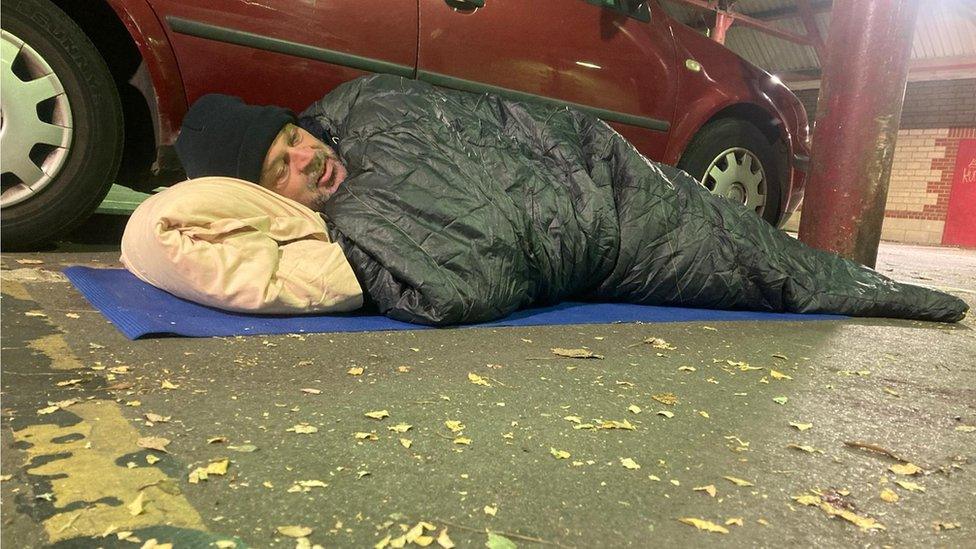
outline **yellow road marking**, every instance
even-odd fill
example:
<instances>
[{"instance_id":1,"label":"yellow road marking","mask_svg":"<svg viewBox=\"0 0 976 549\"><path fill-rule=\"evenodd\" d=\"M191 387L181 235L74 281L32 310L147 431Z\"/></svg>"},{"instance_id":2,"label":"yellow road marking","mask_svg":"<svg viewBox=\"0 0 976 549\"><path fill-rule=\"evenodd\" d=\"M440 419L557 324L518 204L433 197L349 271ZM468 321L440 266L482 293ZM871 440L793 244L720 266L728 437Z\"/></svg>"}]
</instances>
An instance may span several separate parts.
<instances>
[{"instance_id":1,"label":"yellow road marking","mask_svg":"<svg viewBox=\"0 0 976 549\"><path fill-rule=\"evenodd\" d=\"M25 450L29 460L58 455L68 455L27 470L30 475L63 477L49 479L56 509L64 509L77 502L88 502L85 507L55 514L42 522L51 542L82 536L97 536L113 525L122 531L162 524L206 531L202 518L182 494L175 495L161 489L160 483L176 484L159 469L147 465L144 460L135 460L141 466L131 469L115 463L121 456L144 450L136 444L140 434L122 415L120 406L112 401L94 400L74 405L68 411L82 418L80 423L67 427L45 424L30 426L14 433L15 439L32 445ZM133 516L127 506L136 499L141 490L144 494L144 512ZM77 440L59 443L54 440L67 435L76 435ZM121 504L91 503L104 498L114 498Z\"/></svg>"}]
</instances>

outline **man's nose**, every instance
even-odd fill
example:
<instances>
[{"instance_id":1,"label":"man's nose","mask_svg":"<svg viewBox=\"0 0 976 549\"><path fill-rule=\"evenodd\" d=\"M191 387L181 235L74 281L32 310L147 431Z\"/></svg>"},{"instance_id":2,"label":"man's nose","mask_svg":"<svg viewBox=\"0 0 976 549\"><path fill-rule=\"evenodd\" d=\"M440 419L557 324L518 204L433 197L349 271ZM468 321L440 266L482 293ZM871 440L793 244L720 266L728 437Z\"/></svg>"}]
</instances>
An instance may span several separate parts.
<instances>
[{"instance_id":1,"label":"man's nose","mask_svg":"<svg viewBox=\"0 0 976 549\"><path fill-rule=\"evenodd\" d=\"M314 149L307 147L290 147L289 152L290 157L289 160L290 165L299 171L303 171L313 159L315 155Z\"/></svg>"}]
</instances>

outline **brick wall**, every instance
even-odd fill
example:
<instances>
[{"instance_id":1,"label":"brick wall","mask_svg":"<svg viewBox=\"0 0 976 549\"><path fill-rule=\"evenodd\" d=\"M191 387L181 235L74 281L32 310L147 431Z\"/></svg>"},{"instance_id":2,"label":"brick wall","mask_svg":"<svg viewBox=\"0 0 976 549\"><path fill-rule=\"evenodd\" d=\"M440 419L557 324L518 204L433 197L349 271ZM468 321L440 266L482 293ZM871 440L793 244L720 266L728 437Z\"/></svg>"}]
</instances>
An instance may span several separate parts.
<instances>
[{"instance_id":1,"label":"brick wall","mask_svg":"<svg viewBox=\"0 0 976 549\"><path fill-rule=\"evenodd\" d=\"M941 244L958 147L960 139L976 137L976 79L910 82L907 89L901 125L896 142L882 234L883 239L904 242L932 244ZM818 90L803 90L796 93L811 115L816 109ZM799 211L786 225L787 230L796 230L799 225Z\"/></svg>"}]
</instances>

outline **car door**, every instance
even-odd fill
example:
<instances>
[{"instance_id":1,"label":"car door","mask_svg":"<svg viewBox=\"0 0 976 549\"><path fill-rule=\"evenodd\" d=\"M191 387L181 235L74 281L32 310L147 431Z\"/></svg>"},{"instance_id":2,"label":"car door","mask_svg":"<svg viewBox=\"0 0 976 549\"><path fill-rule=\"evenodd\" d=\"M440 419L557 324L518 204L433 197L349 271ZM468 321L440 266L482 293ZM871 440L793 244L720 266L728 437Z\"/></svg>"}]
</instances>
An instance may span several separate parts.
<instances>
[{"instance_id":1,"label":"car door","mask_svg":"<svg viewBox=\"0 0 976 549\"><path fill-rule=\"evenodd\" d=\"M674 46L670 28L658 3L626 0L420 0L418 77L442 85L473 91L486 90L521 98L541 96L575 104L607 120L643 152L655 159L664 155L675 103Z\"/></svg>"},{"instance_id":2,"label":"car door","mask_svg":"<svg viewBox=\"0 0 976 549\"><path fill-rule=\"evenodd\" d=\"M417 46L417 0L207 0L149 0L157 15L164 23L176 54L189 103L205 93L218 92L241 96L248 102L277 104L300 111L339 84L370 72L385 72L414 77Z\"/></svg>"}]
</instances>

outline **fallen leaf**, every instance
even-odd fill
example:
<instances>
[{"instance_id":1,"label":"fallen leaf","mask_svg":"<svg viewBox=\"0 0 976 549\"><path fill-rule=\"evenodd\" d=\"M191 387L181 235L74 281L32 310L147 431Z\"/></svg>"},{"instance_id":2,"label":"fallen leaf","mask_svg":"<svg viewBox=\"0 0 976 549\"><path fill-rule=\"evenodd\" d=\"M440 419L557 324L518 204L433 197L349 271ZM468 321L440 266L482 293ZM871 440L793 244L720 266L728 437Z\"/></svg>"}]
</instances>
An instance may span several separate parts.
<instances>
[{"instance_id":1,"label":"fallen leaf","mask_svg":"<svg viewBox=\"0 0 976 549\"><path fill-rule=\"evenodd\" d=\"M295 433L300 434L310 434L318 432L318 428L307 424L298 424L290 428L286 429L286 431Z\"/></svg>"},{"instance_id":2,"label":"fallen leaf","mask_svg":"<svg viewBox=\"0 0 976 549\"><path fill-rule=\"evenodd\" d=\"M724 476L723 478L739 486L746 487L754 486L754 484L750 482L736 477L730 476Z\"/></svg>"},{"instance_id":3,"label":"fallen leaf","mask_svg":"<svg viewBox=\"0 0 976 549\"><path fill-rule=\"evenodd\" d=\"M778 380L790 380L794 379L790 376L775 370L770 369L770 376Z\"/></svg>"},{"instance_id":4,"label":"fallen leaf","mask_svg":"<svg viewBox=\"0 0 976 549\"><path fill-rule=\"evenodd\" d=\"M144 500L145 492L140 491L137 497L131 503L127 505L128 510L131 515L136 516L142 514L144 511Z\"/></svg>"},{"instance_id":5,"label":"fallen leaf","mask_svg":"<svg viewBox=\"0 0 976 549\"><path fill-rule=\"evenodd\" d=\"M657 394L653 394L651 398L663 404L671 406L676 405L678 402L677 396L672 393L659 393Z\"/></svg>"},{"instance_id":6,"label":"fallen leaf","mask_svg":"<svg viewBox=\"0 0 976 549\"><path fill-rule=\"evenodd\" d=\"M618 421L616 420L602 420L597 426L597 428L602 429L613 429L636 430L636 428L627 420ZM582 425L573 427L582 427Z\"/></svg>"},{"instance_id":7,"label":"fallen leaf","mask_svg":"<svg viewBox=\"0 0 976 549\"><path fill-rule=\"evenodd\" d=\"M487 379L480 376L474 373L468 372L468 379L471 383L487 387L491 387L491 386Z\"/></svg>"},{"instance_id":8,"label":"fallen leaf","mask_svg":"<svg viewBox=\"0 0 976 549\"><path fill-rule=\"evenodd\" d=\"M789 425L795 428L800 431L804 431L809 429L813 427L812 423L789 422Z\"/></svg>"},{"instance_id":9,"label":"fallen leaf","mask_svg":"<svg viewBox=\"0 0 976 549\"><path fill-rule=\"evenodd\" d=\"M710 418L709 414L706 412L702 410L699 410L698 413L702 417L707 419Z\"/></svg>"},{"instance_id":10,"label":"fallen leaf","mask_svg":"<svg viewBox=\"0 0 976 549\"><path fill-rule=\"evenodd\" d=\"M258 449L255 445L249 444L245 444L241 445L231 445L226 448L229 450L245 453L250 453L255 451Z\"/></svg>"},{"instance_id":11,"label":"fallen leaf","mask_svg":"<svg viewBox=\"0 0 976 549\"><path fill-rule=\"evenodd\" d=\"M174 384L168 380L163 380L160 385L162 389L172 390L177 388L178 390L179 386L178 384Z\"/></svg>"},{"instance_id":12,"label":"fallen leaf","mask_svg":"<svg viewBox=\"0 0 976 549\"><path fill-rule=\"evenodd\" d=\"M171 442L169 439L162 437L142 437L137 440L137 445L140 447L167 453L166 446Z\"/></svg>"},{"instance_id":13,"label":"fallen leaf","mask_svg":"<svg viewBox=\"0 0 976 549\"><path fill-rule=\"evenodd\" d=\"M141 406L141 401L137 400L131 400L133 401L128 401L124 404L129 407L137 407Z\"/></svg>"},{"instance_id":14,"label":"fallen leaf","mask_svg":"<svg viewBox=\"0 0 976 549\"><path fill-rule=\"evenodd\" d=\"M484 513L491 516L496 516L497 511L497 507L487 506L486 504L483 509Z\"/></svg>"},{"instance_id":15,"label":"fallen leaf","mask_svg":"<svg viewBox=\"0 0 976 549\"><path fill-rule=\"evenodd\" d=\"M170 421L171 416L164 416L150 412L144 414L145 419L153 423L165 423Z\"/></svg>"},{"instance_id":16,"label":"fallen leaf","mask_svg":"<svg viewBox=\"0 0 976 549\"><path fill-rule=\"evenodd\" d=\"M559 450L551 446L550 451L551 455L558 459L567 459L571 457L571 454L568 452L563 450Z\"/></svg>"},{"instance_id":17,"label":"fallen leaf","mask_svg":"<svg viewBox=\"0 0 976 549\"><path fill-rule=\"evenodd\" d=\"M404 423L400 423L393 426L388 426L388 430L398 433L402 433L406 432L412 428L412 425Z\"/></svg>"},{"instance_id":18,"label":"fallen leaf","mask_svg":"<svg viewBox=\"0 0 976 549\"><path fill-rule=\"evenodd\" d=\"M666 341L660 338L652 337L648 337L643 340L644 343L649 344L654 348L665 350L676 350L677 348Z\"/></svg>"},{"instance_id":19,"label":"fallen leaf","mask_svg":"<svg viewBox=\"0 0 976 549\"><path fill-rule=\"evenodd\" d=\"M732 525L743 526L744 524L743 518L730 518L725 521L725 525Z\"/></svg>"},{"instance_id":20,"label":"fallen leaf","mask_svg":"<svg viewBox=\"0 0 976 549\"><path fill-rule=\"evenodd\" d=\"M207 473L213 475L218 475L222 476L226 474L230 463L228 458L224 458L222 459L214 460L209 463L206 468Z\"/></svg>"},{"instance_id":21,"label":"fallen leaf","mask_svg":"<svg viewBox=\"0 0 976 549\"><path fill-rule=\"evenodd\" d=\"M300 392L307 394L318 395L322 393L323 392L319 389L313 388L303 388Z\"/></svg>"},{"instance_id":22,"label":"fallen leaf","mask_svg":"<svg viewBox=\"0 0 976 549\"><path fill-rule=\"evenodd\" d=\"M892 503L896 502L900 499L897 493L888 488L884 488L880 493L880 497L884 502Z\"/></svg>"},{"instance_id":23,"label":"fallen leaf","mask_svg":"<svg viewBox=\"0 0 976 549\"><path fill-rule=\"evenodd\" d=\"M957 529L961 527L961 523L957 522L952 522L934 521L932 524L934 530L938 531L943 530L948 530Z\"/></svg>"},{"instance_id":24,"label":"fallen leaf","mask_svg":"<svg viewBox=\"0 0 976 549\"><path fill-rule=\"evenodd\" d=\"M580 424L582 423L582 419L578 416L566 416L562 419L569 421L573 423Z\"/></svg>"},{"instance_id":25,"label":"fallen leaf","mask_svg":"<svg viewBox=\"0 0 976 549\"><path fill-rule=\"evenodd\" d=\"M278 526L276 529L278 533L284 536L295 538L300 538L309 536L313 530L309 527L293 525L288 525L286 526Z\"/></svg>"},{"instance_id":26,"label":"fallen leaf","mask_svg":"<svg viewBox=\"0 0 976 549\"><path fill-rule=\"evenodd\" d=\"M364 372L364 368L362 367L352 367L347 370L347 374L353 376L359 376L363 374Z\"/></svg>"},{"instance_id":27,"label":"fallen leaf","mask_svg":"<svg viewBox=\"0 0 976 549\"><path fill-rule=\"evenodd\" d=\"M896 397L900 397L901 396L899 392L893 389L887 387L883 387L883 392Z\"/></svg>"},{"instance_id":28,"label":"fallen leaf","mask_svg":"<svg viewBox=\"0 0 976 549\"><path fill-rule=\"evenodd\" d=\"M689 366L685 365L687 366L682 366L677 369L680 371L696 372L696 368L692 366Z\"/></svg>"},{"instance_id":29,"label":"fallen leaf","mask_svg":"<svg viewBox=\"0 0 976 549\"><path fill-rule=\"evenodd\" d=\"M56 386L61 387L63 387L75 385L83 381L83 379L79 378L75 378L77 379L72 379L64 381L58 382L57 381Z\"/></svg>"},{"instance_id":30,"label":"fallen leaf","mask_svg":"<svg viewBox=\"0 0 976 549\"><path fill-rule=\"evenodd\" d=\"M229 439L227 437L223 436L218 436L216 437L212 437L207 440L207 443L210 444L226 443Z\"/></svg>"},{"instance_id":31,"label":"fallen leaf","mask_svg":"<svg viewBox=\"0 0 976 549\"><path fill-rule=\"evenodd\" d=\"M173 543L160 543L154 538L149 538L139 549L173 549ZM134 541L139 542L134 538L129 541Z\"/></svg>"},{"instance_id":32,"label":"fallen leaf","mask_svg":"<svg viewBox=\"0 0 976 549\"><path fill-rule=\"evenodd\" d=\"M635 470L639 469L642 467L631 458L620 458L620 462L622 466L628 469Z\"/></svg>"},{"instance_id":33,"label":"fallen leaf","mask_svg":"<svg viewBox=\"0 0 976 549\"><path fill-rule=\"evenodd\" d=\"M446 527L440 533L436 540L437 543L444 549L454 549L455 545L448 535Z\"/></svg>"},{"instance_id":34,"label":"fallen leaf","mask_svg":"<svg viewBox=\"0 0 976 549\"><path fill-rule=\"evenodd\" d=\"M459 433L463 431L465 427L460 421L454 420L446 420L444 423L446 427L455 433Z\"/></svg>"},{"instance_id":35,"label":"fallen leaf","mask_svg":"<svg viewBox=\"0 0 976 549\"><path fill-rule=\"evenodd\" d=\"M863 530L869 530L876 529L885 530L886 527L872 518L859 515L846 509L836 507L830 503L823 500L820 496L808 494L792 498L802 505L819 507L823 511L832 516L838 516L858 526Z\"/></svg>"},{"instance_id":36,"label":"fallen leaf","mask_svg":"<svg viewBox=\"0 0 976 549\"><path fill-rule=\"evenodd\" d=\"M894 482L904 489L914 492L925 492L926 488L925 487L913 482L904 480L895 480Z\"/></svg>"},{"instance_id":37,"label":"fallen leaf","mask_svg":"<svg viewBox=\"0 0 976 549\"><path fill-rule=\"evenodd\" d=\"M516 544L506 537L489 531L487 534L488 537L485 545L487 549L517 549Z\"/></svg>"},{"instance_id":38,"label":"fallen leaf","mask_svg":"<svg viewBox=\"0 0 976 549\"><path fill-rule=\"evenodd\" d=\"M968 425L958 425L960 426L956 426L954 430L956 431L968 433L976 432L976 426Z\"/></svg>"},{"instance_id":39,"label":"fallen leaf","mask_svg":"<svg viewBox=\"0 0 976 549\"><path fill-rule=\"evenodd\" d=\"M580 348L578 349L551 348L552 353L558 356L570 358L595 359L604 359L603 355L596 354L589 350Z\"/></svg>"},{"instance_id":40,"label":"fallen leaf","mask_svg":"<svg viewBox=\"0 0 976 549\"><path fill-rule=\"evenodd\" d=\"M708 494L709 496L715 498L717 491L714 485L708 485L706 486L694 487L692 491L702 491Z\"/></svg>"},{"instance_id":41,"label":"fallen leaf","mask_svg":"<svg viewBox=\"0 0 976 549\"><path fill-rule=\"evenodd\" d=\"M454 444L463 445L470 445L472 441L472 439L465 437L456 437L453 441Z\"/></svg>"},{"instance_id":42,"label":"fallen leaf","mask_svg":"<svg viewBox=\"0 0 976 549\"><path fill-rule=\"evenodd\" d=\"M910 463L900 463L889 466L889 470L896 474L901 475L909 476L918 474L923 471L920 467L914 464Z\"/></svg>"},{"instance_id":43,"label":"fallen leaf","mask_svg":"<svg viewBox=\"0 0 976 549\"><path fill-rule=\"evenodd\" d=\"M15 261L19 264L43 264L44 262L43 260L31 259L18 259Z\"/></svg>"},{"instance_id":44,"label":"fallen leaf","mask_svg":"<svg viewBox=\"0 0 976 549\"><path fill-rule=\"evenodd\" d=\"M658 476L651 474L652 475L648 475L648 478L653 481L660 482L661 480Z\"/></svg>"},{"instance_id":45,"label":"fallen leaf","mask_svg":"<svg viewBox=\"0 0 976 549\"><path fill-rule=\"evenodd\" d=\"M354 437L359 440L378 440L378 436L376 434L369 432L354 432Z\"/></svg>"},{"instance_id":46,"label":"fallen leaf","mask_svg":"<svg viewBox=\"0 0 976 549\"><path fill-rule=\"evenodd\" d=\"M666 410L662 410L657 412L657 415L660 415L670 419L671 418L673 418L675 414L672 412Z\"/></svg>"},{"instance_id":47,"label":"fallen leaf","mask_svg":"<svg viewBox=\"0 0 976 549\"><path fill-rule=\"evenodd\" d=\"M237 543L231 540L218 540L213 542L217 549L237 549Z\"/></svg>"},{"instance_id":48,"label":"fallen leaf","mask_svg":"<svg viewBox=\"0 0 976 549\"><path fill-rule=\"evenodd\" d=\"M146 460L149 465L152 465L160 461L160 458L152 454L148 454L147 456L146 454Z\"/></svg>"},{"instance_id":49,"label":"fallen leaf","mask_svg":"<svg viewBox=\"0 0 976 549\"><path fill-rule=\"evenodd\" d=\"M370 418L379 420L391 416L387 410L380 410L376 411L368 412L363 415Z\"/></svg>"},{"instance_id":50,"label":"fallen leaf","mask_svg":"<svg viewBox=\"0 0 976 549\"><path fill-rule=\"evenodd\" d=\"M7 474L3 475L0 475L0 482L4 482L9 480L13 477L11 476L13 475Z\"/></svg>"},{"instance_id":51,"label":"fallen leaf","mask_svg":"<svg viewBox=\"0 0 976 549\"><path fill-rule=\"evenodd\" d=\"M772 398L773 401L781 405L785 405L788 400L788 397L782 396L778 397L776 397Z\"/></svg>"},{"instance_id":52,"label":"fallen leaf","mask_svg":"<svg viewBox=\"0 0 976 549\"><path fill-rule=\"evenodd\" d=\"M405 448L410 448L413 442L409 439L404 438L400 438L399 441L401 445Z\"/></svg>"},{"instance_id":53,"label":"fallen leaf","mask_svg":"<svg viewBox=\"0 0 976 549\"><path fill-rule=\"evenodd\" d=\"M790 444L786 445L788 446L786 447L798 450L808 453L824 453L823 451L811 446L807 445Z\"/></svg>"},{"instance_id":54,"label":"fallen leaf","mask_svg":"<svg viewBox=\"0 0 976 549\"><path fill-rule=\"evenodd\" d=\"M725 528L710 521L694 518L678 518L679 521L685 524L693 526L700 530L716 533L728 534L730 532Z\"/></svg>"}]
</instances>

